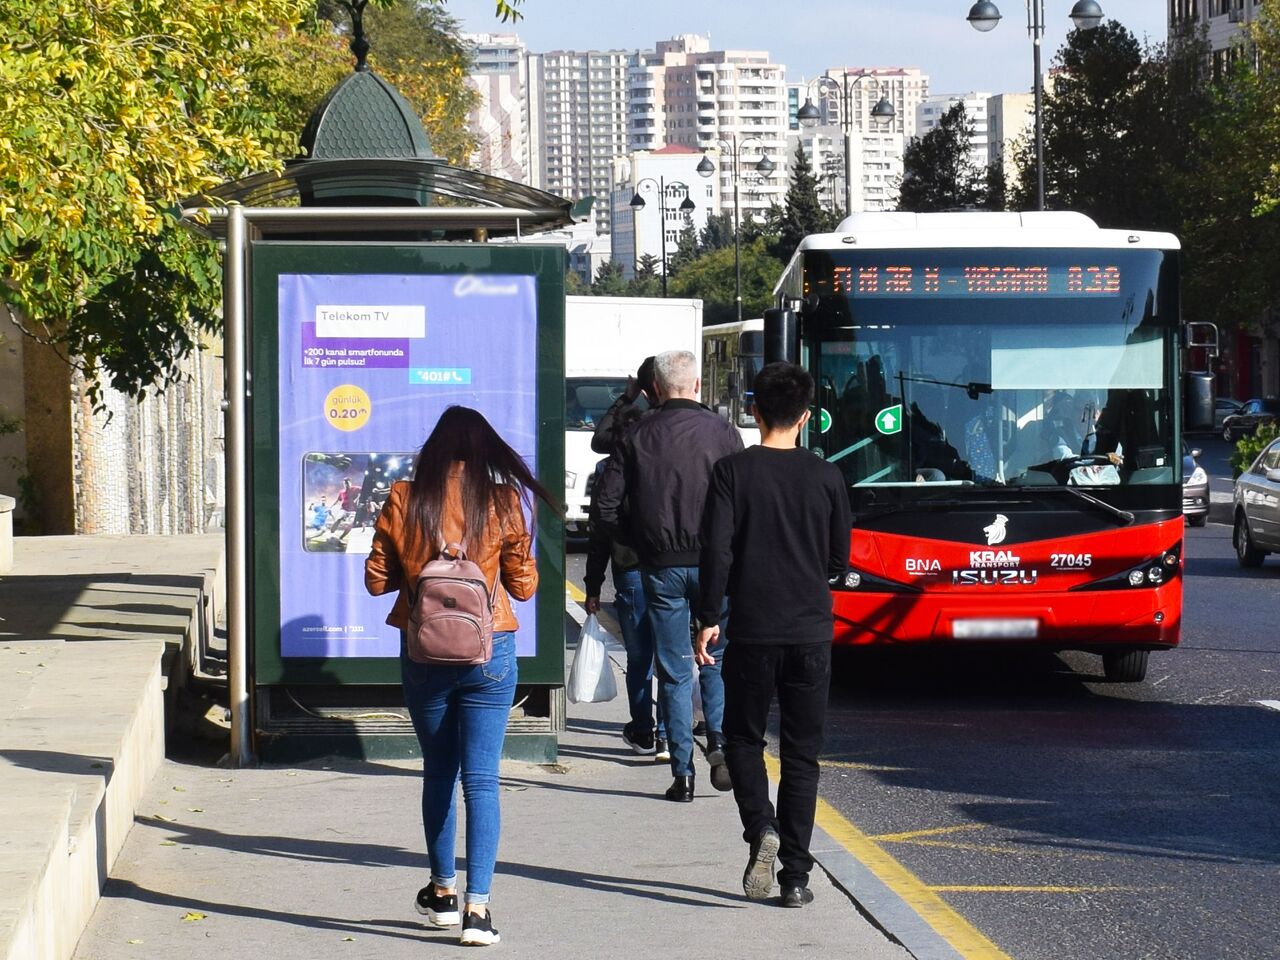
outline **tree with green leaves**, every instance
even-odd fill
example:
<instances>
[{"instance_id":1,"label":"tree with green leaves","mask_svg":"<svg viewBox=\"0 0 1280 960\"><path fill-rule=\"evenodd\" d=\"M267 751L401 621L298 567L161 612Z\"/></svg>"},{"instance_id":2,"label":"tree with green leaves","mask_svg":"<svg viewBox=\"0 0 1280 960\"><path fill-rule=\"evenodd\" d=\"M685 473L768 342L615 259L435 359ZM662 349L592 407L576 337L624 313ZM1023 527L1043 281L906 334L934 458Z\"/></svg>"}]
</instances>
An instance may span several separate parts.
<instances>
[{"instance_id":1,"label":"tree with green leaves","mask_svg":"<svg viewBox=\"0 0 1280 960\"><path fill-rule=\"evenodd\" d=\"M734 221L731 213L713 213L708 216L706 223L699 234L698 251L703 254L717 250L732 247L734 243Z\"/></svg>"},{"instance_id":2,"label":"tree with green leaves","mask_svg":"<svg viewBox=\"0 0 1280 960\"><path fill-rule=\"evenodd\" d=\"M705 325L736 320L734 249L730 246L704 254L670 279L670 291L673 296L700 298L704 304L703 320ZM744 316L760 316L764 309L772 306L773 289L785 265L769 252L768 243L764 237L758 237L749 243L743 242L741 249L742 291Z\"/></svg>"},{"instance_id":3,"label":"tree with green leaves","mask_svg":"<svg viewBox=\"0 0 1280 960\"><path fill-rule=\"evenodd\" d=\"M673 255L669 257L669 272L671 276L677 275L683 268L696 259L699 254L698 241L698 231L690 219L685 225L679 236L676 249Z\"/></svg>"},{"instance_id":4,"label":"tree with green leaves","mask_svg":"<svg viewBox=\"0 0 1280 960\"><path fill-rule=\"evenodd\" d=\"M997 157L989 163L985 169L982 202L986 209L994 211L1004 211L1007 207L1008 188L1002 158Z\"/></svg>"},{"instance_id":5,"label":"tree with green leaves","mask_svg":"<svg viewBox=\"0 0 1280 960\"><path fill-rule=\"evenodd\" d=\"M904 150L903 159L904 172L900 183L898 209L911 212L930 212L977 207L984 199L984 172L975 166L970 154L974 125L961 102L956 102L942 117L938 125L923 136L913 139Z\"/></svg>"},{"instance_id":6,"label":"tree with green leaves","mask_svg":"<svg viewBox=\"0 0 1280 960\"><path fill-rule=\"evenodd\" d=\"M18 313L26 333L50 345L85 373L94 400L101 381L135 396L178 377L178 360L220 327L221 279L216 246L185 231L175 212L176 201L233 178L275 169L298 152L298 136L308 113L351 65L342 31L315 16L315 0L188 0L179 7L150 0L96 0L91 5L54 0L5 0L0 12L0 263L0 301ZM465 59L439 4L383 0L369 22L402 39L384 49L389 75L420 108L437 147L455 160L465 157Z\"/></svg>"},{"instance_id":7,"label":"tree with green leaves","mask_svg":"<svg viewBox=\"0 0 1280 960\"><path fill-rule=\"evenodd\" d=\"M778 223L778 239L771 252L783 263L788 262L802 240L811 234L825 232L833 228L833 215L822 207L818 194L818 180L813 170L803 143L797 143L796 153L790 169L791 175L788 190Z\"/></svg>"},{"instance_id":8,"label":"tree with green leaves","mask_svg":"<svg viewBox=\"0 0 1280 960\"><path fill-rule=\"evenodd\" d=\"M591 285L590 294L597 296L628 296L628 283L623 277L623 269L620 262L613 260L602 262L598 269Z\"/></svg>"}]
</instances>

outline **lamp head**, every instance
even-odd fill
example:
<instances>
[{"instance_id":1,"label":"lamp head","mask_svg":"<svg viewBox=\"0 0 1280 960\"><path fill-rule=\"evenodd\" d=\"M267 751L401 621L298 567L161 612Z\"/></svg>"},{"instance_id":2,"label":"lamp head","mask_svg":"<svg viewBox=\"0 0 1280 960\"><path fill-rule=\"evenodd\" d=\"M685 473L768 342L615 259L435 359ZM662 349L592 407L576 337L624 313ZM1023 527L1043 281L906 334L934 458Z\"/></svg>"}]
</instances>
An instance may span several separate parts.
<instances>
[{"instance_id":1,"label":"lamp head","mask_svg":"<svg viewBox=\"0 0 1280 960\"><path fill-rule=\"evenodd\" d=\"M697 173L704 178L712 176L716 170L716 164L704 153L696 168Z\"/></svg>"},{"instance_id":2,"label":"lamp head","mask_svg":"<svg viewBox=\"0 0 1280 960\"><path fill-rule=\"evenodd\" d=\"M896 111L893 103L883 96L872 108L870 114L872 119L877 122L889 122L894 120L896 116Z\"/></svg>"},{"instance_id":3,"label":"lamp head","mask_svg":"<svg viewBox=\"0 0 1280 960\"><path fill-rule=\"evenodd\" d=\"M646 202L639 192L637 191L632 198L629 205L635 211L641 210L646 206Z\"/></svg>"},{"instance_id":4,"label":"lamp head","mask_svg":"<svg viewBox=\"0 0 1280 960\"><path fill-rule=\"evenodd\" d=\"M804 103L797 111L797 119L804 127L811 127L817 124L821 118L821 112L814 104L811 98L807 97Z\"/></svg>"},{"instance_id":5,"label":"lamp head","mask_svg":"<svg viewBox=\"0 0 1280 960\"><path fill-rule=\"evenodd\" d=\"M969 12L967 19L973 28L981 32L989 32L997 26L1001 18L1000 12L995 3L988 0L980 0L974 3Z\"/></svg>"},{"instance_id":6,"label":"lamp head","mask_svg":"<svg viewBox=\"0 0 1280 960\"><path fill-rule=\"evenodd\" d=\"M1095 28L1100 24L1104 16L1103 10L1097 0L1079 0L1074 5L1070 14L1070 18L1078 29L1087 30Z\"/></svg>"},{"instance_id":7,"label":"lamp head","mask_svg":"<svg viewBox=\"0 0 1280 960\"><path fill-rule=\"evenodd\" d=\"M687 194L679 206L679 210L684 213L688 214L696 209L696 205Z\"/></svg>"},{"instance_id":8,"label":"lamp head","mask_svg":"<svg viewBox=\"0 0 1280 960\"><path fill-rule=\"evenodd\" d=\"M755 164L755 168L760 175L766 178L770 176L776 168L772 160L766 154Z\"/></svg>"}]
</instances>

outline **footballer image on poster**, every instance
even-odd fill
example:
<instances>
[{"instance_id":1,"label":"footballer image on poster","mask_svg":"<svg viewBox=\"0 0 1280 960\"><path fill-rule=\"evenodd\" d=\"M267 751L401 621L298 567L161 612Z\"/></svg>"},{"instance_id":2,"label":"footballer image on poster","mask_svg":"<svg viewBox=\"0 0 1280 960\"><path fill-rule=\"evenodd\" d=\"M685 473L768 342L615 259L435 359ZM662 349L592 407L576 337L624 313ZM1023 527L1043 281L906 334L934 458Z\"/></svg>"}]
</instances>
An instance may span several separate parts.
<instances>
[{"instance_id":1,"label":"footballer image on poster","mask_svg":"<svg viewBox=\"0 0 1280 960\"><path fill-rule=\"evenodd\" d=\"M304 550L314 553L368 554L371 548L376 521L395 481L412 478L413 454L351 453L313 453L303 457L303 510L302 521Z\"/></svg>"}]
</instances>

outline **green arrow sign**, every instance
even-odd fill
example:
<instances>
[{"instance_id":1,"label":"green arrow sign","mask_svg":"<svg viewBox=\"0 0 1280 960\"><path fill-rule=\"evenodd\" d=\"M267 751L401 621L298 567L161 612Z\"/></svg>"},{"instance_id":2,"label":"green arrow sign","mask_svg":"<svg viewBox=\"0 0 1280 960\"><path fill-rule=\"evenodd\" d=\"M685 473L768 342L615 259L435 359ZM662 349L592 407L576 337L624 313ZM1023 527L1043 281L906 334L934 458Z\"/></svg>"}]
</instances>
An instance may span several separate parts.
<instances>
[{"instance_id":1,"label":"green arrow sign","mask_svg":"<svg viewBox=\"0 0 1280 960\"><path fill-rule=\"evenodd\" d=\"M893 435L902 431L902 405L898 404L883 409L875 416L875 426L880 433L886 435Z\"/></svg>"},{"instance_id":2,"label":"green arrow sign","mask_svg":"<svg viewBox=\"0 0 1280 960\"><path fill-rule=\"evenodd\" d=\"M828 411L824 408L820 408L819 413L819 431L824 434L830 430L832 425L831 417Z\"/></svg>"}]
</instances>

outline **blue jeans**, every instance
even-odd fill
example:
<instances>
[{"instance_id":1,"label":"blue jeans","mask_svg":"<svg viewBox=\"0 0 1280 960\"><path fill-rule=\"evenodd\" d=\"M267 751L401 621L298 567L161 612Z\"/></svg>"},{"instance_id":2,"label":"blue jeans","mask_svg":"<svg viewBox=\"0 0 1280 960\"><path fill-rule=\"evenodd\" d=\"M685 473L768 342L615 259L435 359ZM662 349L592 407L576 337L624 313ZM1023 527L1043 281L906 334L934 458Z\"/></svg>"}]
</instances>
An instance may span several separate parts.
<instances>
[{"instance_id":1,"label":"blue jeans","mask_svg":"<svg viewBox=\"0 0 1280 960\"><path fill-rule=\"evenodd\" d=\"M647 615L653 632L658 676L659 709L663 712L671 750L671 768L674 776L693 775L692 688L695 667L690 629L691 607L699 602L699 571L697 567L642 568L641 576L647 605ZM722 612L720 640L710 650L717 663L698 669L703 708L708 730L719 733L723 727L724 689L720 666L728 639L725 633L725 618Z\"/></svg>"},{"instance_id":2,"label":"blue jeans","mask_svg":"<svg viewBox=\"0 0 1280 960\"><path fill-rule=\"evenodd\" d=\"M633 730L650 731L655 729L652 684L654 660L654 644L651 626L646 615L646 604L639 568L618 571L615 565L613 569L613 580L615 588L615 609L622 632L627 659L625 681ZM667 736L663 710L660 705L657 711L656 734L659 738Z\"/></svg>"},{"instance_id":3,"label":"blue jeans","mask_svg":"<svg viewBox=\"0 0 1280 960\"><path fill-rule=\"evenodd\" d=\"M485 664L462 667L422 665L401 654L402 680L406 702L423 754L422 815L433 884L447 888L456 886L455 846L457 782L461 779L466 809L466 843L467 877L465 903L488 904L500 832L499 763L518 673L514 632L494 634L492 658Z\"/></svg>"}]
</instances>

